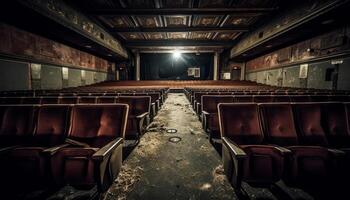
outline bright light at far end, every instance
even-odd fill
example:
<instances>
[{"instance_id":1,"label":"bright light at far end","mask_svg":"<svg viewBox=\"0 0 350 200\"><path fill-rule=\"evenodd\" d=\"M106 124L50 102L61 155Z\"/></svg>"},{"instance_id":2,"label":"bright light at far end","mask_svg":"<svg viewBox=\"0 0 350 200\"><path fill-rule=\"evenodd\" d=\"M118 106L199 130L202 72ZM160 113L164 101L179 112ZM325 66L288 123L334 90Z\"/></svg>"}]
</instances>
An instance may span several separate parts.
<instances>
[{"instance_id":1,"label":"bright light at far end","mask_svg":"<svg viewBox=\"0 0 350 200\"><path fill-rule=\"evenodd\" d=\"M181 57L181 52L180 52L176 50L173 52L173 58L177 60L178 59Z\"/></svg>"}]
</instances>

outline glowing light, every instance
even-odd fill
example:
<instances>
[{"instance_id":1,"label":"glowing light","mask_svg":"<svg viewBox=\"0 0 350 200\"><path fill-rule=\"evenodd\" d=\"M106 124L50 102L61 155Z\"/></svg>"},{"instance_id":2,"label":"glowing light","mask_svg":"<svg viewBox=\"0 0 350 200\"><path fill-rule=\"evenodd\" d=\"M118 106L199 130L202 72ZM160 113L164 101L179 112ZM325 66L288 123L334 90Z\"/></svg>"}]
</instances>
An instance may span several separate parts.
<instances>
[{"instance_id":1,"label":"glowing light","mask_svg":"<svg viewBox=\"0 0 350 200\"><path fill-rule=\"evenodd\" d=\"M176 50L173 52L173 58L176 60L180 58L181 56L181 52L180 52Z\"/></svg>"}]
</instances>

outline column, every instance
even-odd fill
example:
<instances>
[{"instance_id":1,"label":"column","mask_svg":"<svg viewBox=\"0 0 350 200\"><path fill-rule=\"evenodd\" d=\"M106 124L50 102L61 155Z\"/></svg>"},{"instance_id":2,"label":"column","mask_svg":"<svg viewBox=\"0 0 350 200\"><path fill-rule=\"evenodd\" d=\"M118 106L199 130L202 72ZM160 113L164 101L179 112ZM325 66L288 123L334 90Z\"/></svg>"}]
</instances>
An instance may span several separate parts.
<instances>
[{"instance_id":1,"label":"column","mask_svg":"<svg viewBox=\"0 0 350 200\"><path fill-rule=\"evenodd\" d=\"M118 66L115 72L115 80L118 81L120 80L120 76L119 72L120 74L119 69Z\"/></svg>"},{"instance_id":2,"label":"column","mask_svg":"<svg viewBox=\"0 0 350 200\"><path fill-rule=\"evenodd\" d=\"M219 54L220 53L216 52L214 54L214 60L213 69L214 67L213 72L213 80L218 80L218 72L219 58Z\"/></svg>"},{"instance_id":3,"label":"column","mask_svg":"<svg viewBox=\"0 0 350 200\"><path fill-rule=\"evenodd\" d=\"M241 66L241 76L240 80L242 80L242 81L247 79L245 78L246 72L246 62L244 62Z\"/></svg>"},{"instance_id":4,"label":"column","mask_svg":"<svg viewBox=\"0 0 350 200\"><path fill-rule=\"evenodd\" d=\"M135 54L135 68L136 66L135 71L135 80L140 81L140 55L138 51L136 51Z\"/></svg>"}]
</instances>

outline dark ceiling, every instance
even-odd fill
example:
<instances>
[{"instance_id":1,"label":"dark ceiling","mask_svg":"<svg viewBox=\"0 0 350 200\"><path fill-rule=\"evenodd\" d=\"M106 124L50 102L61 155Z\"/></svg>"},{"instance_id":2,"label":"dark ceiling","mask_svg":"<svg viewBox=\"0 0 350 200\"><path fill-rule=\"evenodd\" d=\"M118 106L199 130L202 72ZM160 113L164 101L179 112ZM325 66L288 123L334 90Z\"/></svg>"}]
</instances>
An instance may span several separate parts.
<instances>
[{"instance_id":1,"label":"dark ceiling","mask_svg":"<svg viewBox=\"0 0 350 200\"><path fill-rule=\"evenodd\" d=\"M98 23L105 27L108 32L118 39L127 47L134 49L144 49L161 50L166 46L197 46L197 50L203 50L232 47L239 36L248 31L260 20L272 12L277 10L279 1L275 0L92 0L88 1L84 0L69 1L65 1L92 18Z\"/></svg>"}]
</instances>

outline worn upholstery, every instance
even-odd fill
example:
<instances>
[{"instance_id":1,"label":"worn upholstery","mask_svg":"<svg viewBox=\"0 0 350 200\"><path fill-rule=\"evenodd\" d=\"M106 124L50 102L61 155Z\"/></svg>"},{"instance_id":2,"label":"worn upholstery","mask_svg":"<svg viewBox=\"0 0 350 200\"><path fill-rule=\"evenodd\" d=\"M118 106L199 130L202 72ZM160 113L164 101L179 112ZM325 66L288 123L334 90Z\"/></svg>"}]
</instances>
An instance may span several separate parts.
<instances>
[{"instance_id":1,"label":"worn upholstery","mask_svg":"<svg viewBox=\"0 0 350 200\"><path fill-rule=\"evenodd\" d=\"M66 184L70 184L79 187L85 187L90 188L97 184L96 175L94 169L102 166L94 166L95 164L92 160L91 156L101 148L117 138L123 138L125 134L126 123L128 112L128 105L121 104L105 105L77 105L72 108L71 121L71 125L68 137L85 145L81 146L63 148L53 155L51 159L52 172L55 183L59 185Z\"/></svg>"},{"instance_id":2,"label":"worn upholstery","mask_svg":"<svg viewBox=\"0 0 350 200\"><path fill-rule=\"evenodd\" d=\"M220 131L222 136L230 139L240 147L247 155L247 156L242 165L243 170L242 179L243 180L251 184L270 184L280 180L283 171L284 159L283 155L274 146L266 145L262 145L264 138L259 118L258 109L258 104L236 104L219 104ZM224 159L224 164L226 167L227 163L232 161ZM233 173L235 174L232 176L239 176L241 175ZM237 159L233 157L232 160Z\"/></svg>"},{"instance_id":3,"label":"worn upholstery","mask_svg":"<svg viewBox=\"0 0 350 200\"><path fill-rule=\"evenodd\" d=\"M321 105L317 103L298 103L293 105L294 109L294 113L296 122L296 127L298 128L300 139L301 144L310 145L314 145L327 146L328 144L323 127L322 128L321 115Z\"/></svg>"}]
</instances>

